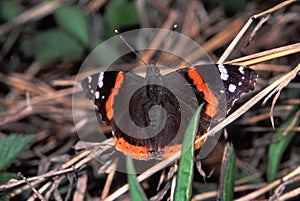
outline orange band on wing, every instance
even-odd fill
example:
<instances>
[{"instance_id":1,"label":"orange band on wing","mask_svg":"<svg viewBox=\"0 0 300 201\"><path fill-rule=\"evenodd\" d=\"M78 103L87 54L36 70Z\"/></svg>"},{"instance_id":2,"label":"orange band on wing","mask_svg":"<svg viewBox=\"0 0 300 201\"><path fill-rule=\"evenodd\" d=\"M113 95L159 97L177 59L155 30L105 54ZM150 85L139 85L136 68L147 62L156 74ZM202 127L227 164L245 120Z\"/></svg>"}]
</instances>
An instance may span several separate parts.
<instances>
[{"instance_id":1,"label":"orange band on wing","mask_svg":"<svg viewBox=\"0 0 300 201\"><path fill-rule=\"evenodd\" d=\"M114 140L115 146L117 149L125 154L129 154L130 153L132 157L137 159L140 160L149 160L150 158L149 154L148 153L149 149L147 147L141 146L133 145L129 143L123 138L122 137L120 138L114 137Z\"/></svg>"},{"instance_id":2,"label":"orange band on wing","mask_svg":"<svg viewBox=\"0 0 300 201\"><path fill-rule=\"evenodd\" d=\"M120 137L119 138L114 136L114 141L116 149L120 151L125 154L125 155L130 154L132 158L134 158L138 160L149 160L154 158L154 156L148 153L151 151L151 148L146 148L148 147L144 146L133 145L127 142L124 138ZM177 145L166 146L163 150L159 149L158 151L163 151L162 155L158 155L158 159L165 159L172 156L172 155L181 150L182 146L181 144L175 144ZM195 150L197 150L201 147L205 140L205 138L198 143L195 144ZM202 136L197 134L195 138L195 141L201 137Z\"/></svg>"},{"instance_id":3,"label":"orange band on wing","mask_svg":"<svg viewBox=\"0 0 300 201\"><path fill-rule=\"evenodd\" d=\"M128 154L130 154L132 158L134 158L138 160L149 160L154 158L154 156L149 153L152 149L153 148L148 148L145 146L140 146L131 144L127 142L124 138L120 137L119 138L114 136L114 141L116 149L122 152L127 155ZM173 145L164 147L164 149L160 149L157 151L163 151L163 153L162 154L157 156L158 158L156 159L165 159L171 156L175 153L181 150L182 145L180 144L175 144L177 145Z\"/></svg>"},{"instance_id":4,"label":"orange band on wing","mask_svg":"<svg viewBox=\"0 0 300 201\"><path fill-rule=\"evenodd\" d=\"M218 102L218 98L213 94L204 81L198 71L194 68L189 68L188 70L188 74L189 76L193 81L196 86L197 90L203 92L204 96L205 99L208 103L206 107L206 114L212 117L217 114L218 110L217 111L219 100Z\"/></svg>"},{"instance_id":5,"label":"orange band on wing","mask_svg":"<svg viewBox=\"0 0 300 201\"><path fill-rule=\"evenodd\" d=\"M115 96L119 93L119 89L123 82L124 78L123 72L119 72L116 79L115 86L113 87L105 105L106 111L106 115L108 120L112 120L113 118L113 105Z\"/></svg>"}]
</instances>

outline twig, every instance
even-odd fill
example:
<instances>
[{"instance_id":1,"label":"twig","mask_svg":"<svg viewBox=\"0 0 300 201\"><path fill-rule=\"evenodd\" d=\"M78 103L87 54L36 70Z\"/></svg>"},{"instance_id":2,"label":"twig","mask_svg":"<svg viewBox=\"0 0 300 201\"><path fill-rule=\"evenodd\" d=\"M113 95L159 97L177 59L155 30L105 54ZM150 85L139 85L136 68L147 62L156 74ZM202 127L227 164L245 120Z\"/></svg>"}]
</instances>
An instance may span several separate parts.
<instances>
[{"instance_id":1,"label":"twig","mask_svg":"<svg viewBox=\"0 0 300 201\"><path fill-rule=\"evenodd\" d=\"M242 50L249 45L256 35L256 34L258 31L267 20L269 19L270 15L267 15L263 17L256 26L252 32L249 38L245 44L243 45Z\"/></svg>"},{"instance_id":2,"label":"twig","mask_svg":"<svg viewBox=\"0 0 300 201\"><path fill-rule=\"evenodd\" d=\"M192 201L197 201L206 200L210 198L215 198L217 195L217 191L212 191L210 192L202 193L198 195L195 195L192 199ZM243 185L238 186L234 188L234 192L238 192L247 191L253 189L257 189L262 187L266 185L263 183L260 184Z\"/></svg>"},{"instance_id":3,"label":"twig","mask_svg":"<svg viewBox=\"0 0 300 201\"><path fill-rule=\"evenodd\" d=\"M300 187L297 188L288 192L284 194L280 197L279 196L278 201L283 201L292 200L292 198L299 196L300 192Z\"/></svg>"},{"instance_id":4,"label":"twig","mask_svg":"<svg viewBox=\"0 0 300 201\"><path fill-rule=\"evenodd\" d=\"M23 174L19 172L18 175L20 178L21 178L29 185L31 189L38 198L43 201L46 201L46 199L35 189L27 179L27 178L22 175Z\"/></svg>"},{"instance_id":5,"label":"twig","mask_svg":"<svg viewBox=\"0 0 300 201\"><path fill-rule=\"evenodd\" d=\"M236 34L240 29L242 25L242 23L241 19L237 19L231 23L229 24L227 28L216 35L204 44L202 47L205 51L210 52L211 52L219 47L223 46L221 45L233 39ZM194 51L196 52L191 52L191 54L184 60L188 60L197 61L197 63L200 56L198 51ZM185 61L182 61L175 69L179 68L183 66Z\"/></svg>"},{"instance_id":6,"label":"twig","mask_svg":"<svg viewBox=\"0 0 300 201\"><path fill-rule=\"evenodd\" d=\"M217 63L224 63L225 61L228 57L239 41L246 32L252 23L254 19L256 19L269 14L294 2L296 2L296 0L288 0L272 8L258 14L254 15L249 19L241 30L237 35L236 37L231 43L220 58Z\"/></svg>"},{"instance_id":7,"label":"twig","mask_svg":"<svg viewBox=\"0 0 300 201\"><path fill-rule=\"evenodd\" d=\"M291 179L292 179L300 174L300 166L298 166L295 170L291 172L287 175L285 176L281 179L279 179L271 183L266 186L247 195L236 200L237 201L244 201L253 200L259 196L274 188L282 183L287 181Z\"/></svg>"},{"instance_id":8,"label":"twig","mask_svg":"<svg viewBox=\"0 0 300 201\"><path fill-rule=\"evenodd\" d=\"M56 108L58 107L48 106L38 106L30 107L26 106L26 107L20 110L16 110L10 111L10 113L6 115L1 114L0 125L1 126L2 126L9 123L14 122L18 120L22 119L28 116L35 114L47 114L51 113L64 114L71 114L71 110Z\"/></svg>"},{"instance_id":9,"label":"twig","mask_svg":"<svg viewBox=\"0 0 300 201\"><path fill-rule=\"evenodd\" d=\"M93 11L94 11L102 7L107 1L108 0L93 0L88 3L88 4L83 10L86 15Z\"/></svg>"},{"instance_id":10,"label":"twig","mask_svg":"<svg viewBox=\"0 0 300 201\"><path fill-rule=\"evenodd\" d=\"M61 175L69 173L81 168L84 165L92 159L97 155L99 150L101 150L100 147L105 145L106 144L113 144L113 140L112 139L108 139L102 143L99 143L100 145L91 149L84 151L78 155L73 157L72 159L62 165L60 170L52 170L46 173L41 175L28 178L27 179L29 182L38 180L40 181L44 181L44 179ZM8 183L1 185L0 186L0 192L20 185L26 183L24 180L18 180L16 181L8 182Z\"/></svg>"},{"instance_id":11,"label":"twig","mask_svg":"<svg viewBox=\"0 0 300 201\"><path fill-rule=\"evenodd\" d=\"M24 12L18 16L14 18L10 21L0 26L0 37L5 34L7 33L16 27L26 23L30 21L37 20L51 13L63 3L67 1L65 0L55 0L48 2L44 2Z\"/></svg>"},{"instance_id":12,"label":"twig","mask_svg":"<svg viewBox=\"0 0 300 201\"><path fill-rule=\"evenodd\" d=\"M115 177L116 170L114 169L112 169L109 174L106 181L102 192L101 197L102 200L106 198L109 192L109 190L111 186L113 179L114 175Z\"/></svg>"},{"instance_id":13,"label":"twig","mask_svg":"<svg viewBox=\"0 0 300 201\"><path fill-rule=\"evenodd\" d=\"M88 177L86 171L85 172L84 170L83 175L80 176L77 182L77 185L76 190L74 194L73 199L75 201L75 200L78 201L84 201L85 199L84 200L86 193L88 181L87 183L88 179Z\"/></svg>"},{"instance_id":14,"label":"twig","mask_svg":"<svg viewBox=\"0 0 300 201\"><path fill-rule=\"evenodd\" d=\"M298 0L289 0L285 1L265 11L255 15L252 17L255 19L259 18L263 16L271 13L277 11L277 10L289 5L297 1Z\"/></svg>"},{"instance_id":15,"label":"twig","mask_svg":"<svg viewBox=\"0 0 300 201\"><path fill-rule=\"evenodd\" d=\"M272 105L270 111L270 117L273 129L274 127L275 129L273 115L274 107L276 103L276 102L279 97L281 90L289 84L291 80L295 78L298 72L300 67L300 63L299 63L297 68L299 69L295 71L293 70L289 77L285 80L270 93L265 99L263 103L264 105L268 99L275 93L276 93L275 97L273 98Z\"/></svg>"},{"instance_id":16,"label":"twig","mask_svg":"<svg viewBox=\"0 0 300 201\"><path fill-rule=\"evenodd\" d=\"M7 38L5 42L2 47L1 51L0 52L0 61L4 60L3 59L7 54L13 46L21 32L21 28L17 28L19 29L13 30L15 31L11 33Z\"/></svg>"},{"instance_id":17,"label":"twig","mask_svg":"<svg viewBox=\"0 0 300 201\"><path fill-rule=\"evenodd\" d=\"M299 53L300 51L300 43L296 43L296 44L289 45L273 49L257 53L247 56L236 59L226 62L225 63L231 64L242 65L247 66L263 62L273 59L279 58L285 56L292 54Z\"/></svg>"}]
</instances>

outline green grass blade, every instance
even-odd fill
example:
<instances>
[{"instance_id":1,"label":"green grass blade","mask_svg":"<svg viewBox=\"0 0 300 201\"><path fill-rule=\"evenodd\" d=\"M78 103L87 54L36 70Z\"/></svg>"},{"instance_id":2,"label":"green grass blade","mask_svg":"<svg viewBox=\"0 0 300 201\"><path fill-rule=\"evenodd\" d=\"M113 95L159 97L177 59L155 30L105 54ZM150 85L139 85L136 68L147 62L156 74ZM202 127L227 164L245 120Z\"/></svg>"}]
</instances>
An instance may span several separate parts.
<instances>
[{"instance_id":1,"label":"green grass blade","mask_svg":"<svg viewBox=\"0 0 300 201\"><path fill-rule=\"evenodd\" d=\"M177 201L186 201L190 200L192 192L192 187L194 160L194 141L196 133L197 133L200 115L201 109L202 111L203 103L197 110L194 114L185 133L185 135L182 146L182 155L179 163L178 174L176 185L174 200Z\"/></svg>"},{"instance_id":2,"label":"green grass blade","mask_svg":"<svg viewBox=\"0 0 300 201\"><path fill-rule=\"evenodd\" d=\"M296 131L290 130L285 137L282 138L279 143L272 143L269 147L268 155L267 170L267 177L269 182L271 182L275 180L277 171L283 154L286 149L290 143L292 139L296 133ZM289 127L292 124L296 125L295 126L299 125L300 121L300 118L296 119L296 122L293 122L294 120L295 115L296 111L300 108L294 107L289 114L289 118L287 119L285 123L283 123L282 127L285 128ZM275 134L275 138L273 139L278 139L283 134L284 130L280 130Z\"/></svg>"},{"instance_id":3,"label":"green grass blade","mask_svg":"<svg viewBox=\"0 0 300 201\"><path fill-rule=\"evenodd\" d=\"M132 159L129 153L127 156L127 174L129 186L130 194L131 199L137 201L146 201L147 199L147 198L142 188L136 178L135 173L135 172Z\"/></svg>"},{"instance_id":4,"label":"green grass blade","mask_svg":"<svg viewBox=\"0 0 300 201\"><path fill-rule=\"evenodd\" d=\"M232 144L230 146L228 162L226 170L225 177L223 183L222 196L222 200L225 201L229 201L233 200L234 190L235 173L236 169L236 160L234 148Z\"/></svg>"}]
</instances>

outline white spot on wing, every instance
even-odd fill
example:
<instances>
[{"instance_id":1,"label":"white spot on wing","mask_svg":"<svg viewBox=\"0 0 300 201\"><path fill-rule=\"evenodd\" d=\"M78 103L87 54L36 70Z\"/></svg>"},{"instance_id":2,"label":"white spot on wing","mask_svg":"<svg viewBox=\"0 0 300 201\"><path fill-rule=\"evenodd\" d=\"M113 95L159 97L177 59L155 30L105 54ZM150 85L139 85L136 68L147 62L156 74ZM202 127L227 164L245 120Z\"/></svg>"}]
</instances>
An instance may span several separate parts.
<instances>
[{"instance_id":1,"label":"white spot on wing","mask_svg":"<svg viewBox=\"0 0 300 201\"><path fill-rule=\"evenodd\" d=\"M238 82L238 86L241 86L242 84L242 82Z\"/></svg>"},{"instance_id":2,"label":"white spot on wing","mask_svg":"<svg viewBox=\"0 0 300 201\"><path fill-rule=\"evenodd\" d=\"M228 81L229 76L227 70L223 64L219 64L218 67L219 70L221 74L220 77L221 79L226 81L227 79Z\"/></svg>"},{"instance_id":3,"label":"white spot on wing","mask_svg":"<svg viewBox=\"0 0 300 201\"><path fill-rule=\"evenodd\" d=\"M90 76L88 76L88 83L91 83L92 81L92 77Z\"/></svg>"},{"instance_id":4,"label":"white spot on wing","mask_svg":"<svg viewBox=\"0 0 300 201\"><path fill-rule=\"evenodd\" d=\"M244 67L242 66L239 67L239 72L244 75L245 74Z\"/></svg>"},{"instance_id":5,"label":"white spot on wing","mask_svg":"<svg viewBox=\"0 0 300 201\"><path fill-rule=\"evenodd\" d=\"M95 98L98 99L99 99L100 95L99 91L96 91L95 94Z\"/></svg>"},{"instance_id":6,"label":"white spot on wing","mask_svg":"<svg viewBox=\"0 0 300 201\"><path fill-rule=\"evenodd\" d=\"M98 83L98 87L101 88L103 87L103 84L104 72L102 72L99 74Z\"/></svg>"},{"instance_id":7,"label":"white spot on wing","mask_svg":"<svg viewBox=\"0 0 300 201\"><path fill-rule=\"evenodd\" d=\"M228 74L221 73L220 78L225 81L228 80L229 77Z\"/></svg>"},{"instance_id":8,"label":"white spot on wing","mask_svg":"<svg viewBox=\"0 0 300 201\"><path fill-rule=\"evenodd\" d=\"M104 96L100 97L103 99L106 97Z\"/></svg>"},{"instance_id":9,"label":"white spot on wing","mask_svg":"<svg viewBox=\"0 0 300 201\"><path fill-rule=\"evenodd\" d=\"M237 87L233 84L230 84L228 89L231 93L235 92L236 88Z\"/></svg>"}]
</instances>

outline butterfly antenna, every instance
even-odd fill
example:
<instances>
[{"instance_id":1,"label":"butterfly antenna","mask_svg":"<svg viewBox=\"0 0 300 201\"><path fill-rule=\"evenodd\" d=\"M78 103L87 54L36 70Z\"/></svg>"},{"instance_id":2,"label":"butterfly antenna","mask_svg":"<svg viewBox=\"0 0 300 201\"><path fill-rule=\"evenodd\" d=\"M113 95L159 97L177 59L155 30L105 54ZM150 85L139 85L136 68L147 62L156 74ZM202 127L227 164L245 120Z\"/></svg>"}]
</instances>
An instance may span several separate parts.
<instances>
[{"instance_id":1,"label":"butterfly antenna","mask_svg":"<svg viewBox=\"0 0 300 201\"><path fill-rule=\"evenodd\" d=\"M172 28L172 31L175 31L177 29L178 25L176 24L174 24Z\"/></svg>"},{"instance_id":2,"label":"butterfly antenna","mask_svg":"<svg viewBox=\"0 0 300 201\"><path fill-rule=\"evenodd\" d=\"M168 43L169 39L170 39L173 32L177 29L178 25L176 24L174 24L172 28L172 33L170 34L168 35L164 44L164 46ZM152 65L155 65L159 58L161 54L161 51L159 51L156 55L152 61Z\"/></svg>"},{"instance_id":3,"label":"butterfly antenna","mask_svg":"<svg viewBox=\"0 0 300 201\"><path fill-rule=\"evenodd\" d=\"M139 59L146 67L147 65L143 60L140 55L135 51L137 50L134 50L132 46L127 42L118 30L115 30L115 32L120 38L127 46Z\"/></svg>"},{"instance_id":4,"label":"butterfly antenna","mask_svg":"<svg viewBox=\"0 0 300 201\"><path fill-rule=\"evenodd\" d=\"M174 31L177 29L178 25L176 24L174 24L172 28L172 33L170 34L169 35L167 39L166 40L165 44L167 44L171 37Z\"/></svg>"}]
</instances>

